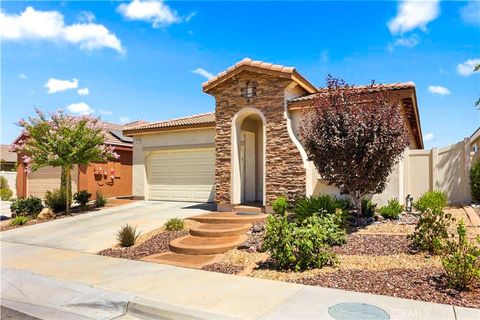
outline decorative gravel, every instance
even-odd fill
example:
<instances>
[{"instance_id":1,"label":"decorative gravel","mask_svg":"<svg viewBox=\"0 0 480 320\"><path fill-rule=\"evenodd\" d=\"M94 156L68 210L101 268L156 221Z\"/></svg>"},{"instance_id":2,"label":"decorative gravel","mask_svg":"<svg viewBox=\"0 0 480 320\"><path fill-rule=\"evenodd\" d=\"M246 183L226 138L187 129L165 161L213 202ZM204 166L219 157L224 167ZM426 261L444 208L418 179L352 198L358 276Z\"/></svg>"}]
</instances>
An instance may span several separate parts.
<instances>
[{"instance_id":1,"label":"decorative gravel","mask_svg":"<svg viewBox=\"0 0 480 320\"><path fill-rule=\"evenodd\" d=\"M352 233L348 235L347 244L337 247L332 248L333 253L349 255L368 255L373 256L397 254L410 252L411 241L407 237L406 235L389 235L367 234Z\"/></svg>"},{"instance_id":2,"label":"decorative gravel","mask_svg":"<svg viewBox=\"0 0 480 320\"><path fill-rule=\"evenodd\" d=\"M221 263L216 263L203 267L202 270L216 272L228 274L237 274L241 272L244 268L243 266L231 264L232 263L219 262Z\"/></svg>"},{"instance_id":3,"label":"decorative gravel","mask_svg":"<svg viewBox=\"0 0 480 320\"><path fill-rule=\"evenodd\" d=\"M261 252L264 240L265 234L264 222L257 222L259 223L255 223L247 234L248 238L243 244L238 247L241 249L246 249L250 252Z\"/></svg>"},{"instance_id":4,"label":"decorative gravel","mask_svg":"<svg viewBox=\"0 0 480 320\"><path fill-rule=\"evenodd\" d=\"M437 268L424 268L422 269L394 269L378 271L362 270L343 270L333 273L319 274L313 277L300 279L296 279L292 282L310 285L377 294L410 299L475 308L480 308L480 284L473 285L472 290L460 291L453 290L446 287L446 281L442 270Z\"/></svg>"},{"instance_id":5,"label":"decorative gravel","mask_svg":"<svg viewBox=\"0 0 480 320\"><path fill-rule=\"evenodd\" d=\"M98 253L100 255L108 256L112 257L129 259L133 260L137 260L147 256L163 252L167 252L170 251L169 246L170 241L174 239L188 234L187 229L182 231L166 231L159 233L151 238L145 241L139 245L125 248L110 248L103 250Z\"/></svg>"}]
</instances>

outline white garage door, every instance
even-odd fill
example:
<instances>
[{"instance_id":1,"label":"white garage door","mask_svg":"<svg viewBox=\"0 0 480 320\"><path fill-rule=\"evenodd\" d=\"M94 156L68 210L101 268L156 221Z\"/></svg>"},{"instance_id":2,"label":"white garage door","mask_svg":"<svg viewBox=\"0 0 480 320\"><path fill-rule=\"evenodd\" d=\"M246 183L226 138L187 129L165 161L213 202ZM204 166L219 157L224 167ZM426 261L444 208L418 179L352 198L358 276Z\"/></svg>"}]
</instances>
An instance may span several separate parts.
<instances>
[{"instance_id":1,"label":"white garage door","mask_svg":"<svg viewBox=\"0 0 480 320\"><path fill-rule=\"evenodd\" d=\"M43 199L46 191L52 191L60 188L61 176L61 167L43 167L31 173L27 178L27 195L35 196ZM76 165L72 170L72 194L77 192L78 180L78 170Z\"/></svg>"},{"instance_id":2,"label":"white garage door","mask_svg":"<svg viewBox=\"0 0 480 320\"><path fill-rule=\"evenodd\" d=\"M189 149L167 150L156 152L148 157L147 166L147 179L149 186L149 200L155 200L191 201L198 202L209 202L213 201L214 191L214 180L215 154L213 148L203 149L195 148L197 149Z\"/></svg>"}]
</instances>

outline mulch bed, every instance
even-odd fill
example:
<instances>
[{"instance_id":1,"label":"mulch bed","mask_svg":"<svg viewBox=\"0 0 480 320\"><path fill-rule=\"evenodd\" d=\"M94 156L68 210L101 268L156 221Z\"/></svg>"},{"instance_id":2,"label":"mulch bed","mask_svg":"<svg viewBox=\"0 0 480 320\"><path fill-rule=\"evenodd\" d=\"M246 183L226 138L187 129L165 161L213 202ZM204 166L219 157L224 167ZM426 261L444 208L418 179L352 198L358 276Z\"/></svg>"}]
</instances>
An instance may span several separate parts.
<instances>
[{"instance_id":1,"label":"mulch bed","mask_svg":"<svg viewBox=\"0 0 480 320\"><path fill-rule=\"evenodd\" d=\"M138 260L144 257L155 254L170 251L169 246L170 241L176 238L189 234L188 230L181 231L168 231L162 232L147 240L143 243L137 246L130 247L124 248L108 248L97 253L100 255L114 257L119 258L123 258L133 260Z\"/></svg>"},{"instance_id":2,"label":"mulch bed","mask_svg":"<svg viewBox=\"0 0 480 320\"><path fill-rule=\"evenodd\" d=\"M228 263L213 263L215 264L208 265L202 268L202 270L207 271L223 273L228 274L232 274L234 275L239 273L245 268L242 266L240 266Z\"/></svg>"},{"instance_id":3,"label":"mulch bed","mask_svg":"<svg viewBox=\"0 0 480 320\"><path fill-rule=\"evenodd\" d=\"M333 247L332 251L337 254L354 255L372 255L370 256L388 255L404 253L411 253L411 242L406 235L381 235L359 234L353 233L348 235L347 244L337 247Z\"/></svg>"},{"instance_id":4,"label":"mulch bed","mask_svg":"<svg viewBox=\"0 0 480 320\"><path fill-rule=\"evenodd\" d=\"M412 269L392 269L384 271L350 270L342 270L332 273L320 274L310 278L305 278L293 281L292 282L308 285L318 286L390 296L446 304L476 308L480 308L480 284L475 284L471 290L461 291L452 290L446 287L446 281L443 275L443 270L431 268L418 270Z\"/></svg>"}]
</instances>

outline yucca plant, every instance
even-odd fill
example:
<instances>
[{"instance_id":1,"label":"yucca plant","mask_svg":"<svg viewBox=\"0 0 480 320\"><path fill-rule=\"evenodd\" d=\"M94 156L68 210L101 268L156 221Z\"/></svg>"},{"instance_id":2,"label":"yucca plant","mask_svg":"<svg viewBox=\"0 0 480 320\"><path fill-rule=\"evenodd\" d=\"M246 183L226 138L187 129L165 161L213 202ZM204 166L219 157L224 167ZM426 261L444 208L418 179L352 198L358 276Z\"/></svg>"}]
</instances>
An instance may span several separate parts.
<instances>
[{"instance_id":1,"label":"yucca plant","mask_svg":"<svg viewBox=\"0 0 480 320\"><path fill-rule=\"evenodd\" d=\"M117 235L117 239L121 247L130 247L134 245L140 234L137 230L136 227L132 227L131 225L127 224L121 228L118 232Z\"/></svg>"}]
</instances>

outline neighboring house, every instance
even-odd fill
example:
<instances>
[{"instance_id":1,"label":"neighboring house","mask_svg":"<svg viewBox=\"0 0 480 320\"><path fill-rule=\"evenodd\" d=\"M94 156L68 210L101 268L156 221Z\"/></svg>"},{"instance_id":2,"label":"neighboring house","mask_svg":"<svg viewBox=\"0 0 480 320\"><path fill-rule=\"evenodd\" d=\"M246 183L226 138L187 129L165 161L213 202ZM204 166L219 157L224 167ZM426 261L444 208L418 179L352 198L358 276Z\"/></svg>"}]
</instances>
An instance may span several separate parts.
<instances>
[{"instance_id":1,"label":"neighboring house","mask_svg":"<svg viewBox=\"0 0 480 320\"><path fill-rule=\"evenodd\" d=\"M470 151L473 152L473 158L475 159L479 159L480 157L480 126L470 137L469 139L470 143Z\"/></svg>"},{"instance_id":2,"label":"neighboring house","mask_svg":"<svg viewBox=\"0 0 480 320\"><path fill-rule=\"evenodd\" d=\"M97 191L108 197L123 196L132 196L132 138L123 135L122 130L125 126L132 125L138 125L145 122L135 122L125 125L121 125L110 123L105 123L107 134L106 144L111 145L115 147L115 152L121 155L119 159L105 163L92 163L88 165L75 166L72 172L72 191L74 193L80 190L86 190L92 194L94 199ZM46 191L60 188L60 167L44 167L37 170L28 175L26 175L22 161L22 155L18 153L17 186L17 193L18 197L36 196L43 199ZM14 144L23 138L21 134L13 143Z\"/></svg>"},{"instance_id":3,"label":"neighboring house","mask_svg":"<svg viewBox=\"0 0 480 320\"><path fill-rule=\"evenodd\" d=\"M338 194L338 190L323 182L307 156L299 140L299 132L303 110L312 105L315 95L320 91L293 68L245 59L203 84L203 91L215 97L216 103L215 112L130 127L123 130L125 135L133 137L133 196L152 200L162 200L216 202L219 210L231 210L235 204L256 202L270 209L272 201L279 196L287 196L290 200L297 196L324 193ZM376 86L377 90L386 90L397 96L401 102L403 115L410 135L410 149L422 149L423 144L414 83L399 83ZM400 186L402 182L400 165L396 166L386 190L379 198L382 202L394 197L404 199Z\"/></svg>"},{"instance_id":4,"label":"neighboring house","mask_svg":"<svg viewBox=\"0 0 480 320\"><path fill-rule=\"evenodd\" d=\"M8 145L3 144L1 145L0 154L0 171L15 171L16 169L17 158L17 154L14 152L9 151L10 146Z\"/></svg>"}]
</instances>

